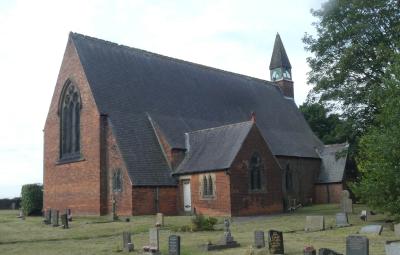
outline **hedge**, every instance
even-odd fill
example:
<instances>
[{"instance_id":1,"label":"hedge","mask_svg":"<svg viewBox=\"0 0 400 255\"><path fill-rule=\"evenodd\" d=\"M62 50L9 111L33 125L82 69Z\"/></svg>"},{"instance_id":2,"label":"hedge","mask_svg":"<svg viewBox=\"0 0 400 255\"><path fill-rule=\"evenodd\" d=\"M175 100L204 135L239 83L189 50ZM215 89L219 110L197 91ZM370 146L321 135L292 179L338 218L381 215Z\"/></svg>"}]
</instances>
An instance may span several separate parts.
<instances>
[{"instance_id":1,"label":"hedge","mask_svg":"<svg viewBox=\"0 0 400 255\"><path fill-rule=\"evenodd\" d=\"M43 202L43 186L40 184L27 184L22 186L21 195L21 206L23 211L25 215L40 215L42 210Z\"/></svg>"}]
</instances>

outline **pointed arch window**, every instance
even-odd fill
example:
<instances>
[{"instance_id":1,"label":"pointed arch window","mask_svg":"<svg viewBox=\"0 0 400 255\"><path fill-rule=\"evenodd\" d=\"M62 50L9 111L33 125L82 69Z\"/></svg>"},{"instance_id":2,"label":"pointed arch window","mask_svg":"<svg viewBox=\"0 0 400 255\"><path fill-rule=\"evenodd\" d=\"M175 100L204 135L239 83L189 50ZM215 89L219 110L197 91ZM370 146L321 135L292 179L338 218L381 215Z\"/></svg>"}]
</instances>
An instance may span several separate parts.
<instances>
[{"instance_id":1,"label":"pointed arch window","mask_svg":"<svg viewBox=\"0 0 400 255\"><path fill-rule=\"evenodd\" d=\"M213 182L213 178L210 173L209 175L203 175L202 180L202 196L205 198L212 198L214 195L214 191L215 191Z\"/></svg>"},{"instance_id":2,"label":"pointed arch window","mask_svg":"<svg viewBox=\"0 0 400 255\"><path fill-rule=\"evenodd\" d=\"M208 194L208 181L206 176L204 174L203 179L203 196L207 196Z\"/></svg>"},{"instance_id":3,"label":"pointed arch window","mask_svg":"<svg viewBox=\"0 0 400 255\"><path fill-rule=\"evenodd\" d=\"M122 176L121 169L118 169L114 171L112 179L112 186L113 192L121 192L122 190Z\"/></svg>"},{"instance_id":4,"label":"pointed arch window","mask_svg":"<svg viewBox=\"0 0 400 255\"><path fill-rule=\"evenodd\" d=\"M213 195L213 181L211 175L209 175L208 178L208 195L211 196Z\"/></svg>"},{"instance_id":5,"label":"pointed arch window","mask_svg":"<svg viewBox=\"0 0 400 255\"><path fill-rule=\"evenodd\" d=\"M261 190L262 183L261 179L263 168L263 164L260 156L258 153L254 153L251 158L250 163L249 169L250 171L250 189L253 190Z\"/></svg>"},{"instance_id":6,"label":"pointed arch window","mask_svg":"<svg viewBox=\"0 0 400 255\"><path fill-rule=\"evenodd\" d=\"M64 87L61 99L60 107L59 111L60 117L60 160L68 160L79 159L81 155L80 154L80 112L82 107L79 90L71 81L67 81Z\"/></svg>"}]
</instances>

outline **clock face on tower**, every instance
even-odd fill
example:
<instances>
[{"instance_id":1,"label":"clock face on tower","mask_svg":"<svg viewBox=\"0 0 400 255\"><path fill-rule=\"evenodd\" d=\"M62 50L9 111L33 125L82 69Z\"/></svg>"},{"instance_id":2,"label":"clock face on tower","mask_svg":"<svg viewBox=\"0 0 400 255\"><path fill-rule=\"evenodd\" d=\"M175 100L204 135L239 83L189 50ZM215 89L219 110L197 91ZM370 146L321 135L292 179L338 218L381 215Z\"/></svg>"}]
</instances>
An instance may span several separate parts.
<instances>
[{"instance_id":1,"label":"clock face on tower","mask_svg":"<svg viewBox=\"0 0 400 255\"><path fill-rule=\"evenodd\" d=\"M281 68L276 68L272 70L271 71L271 77L272 81L274 81L282 79L282 72Z\"/></svg>"}]
</instances>

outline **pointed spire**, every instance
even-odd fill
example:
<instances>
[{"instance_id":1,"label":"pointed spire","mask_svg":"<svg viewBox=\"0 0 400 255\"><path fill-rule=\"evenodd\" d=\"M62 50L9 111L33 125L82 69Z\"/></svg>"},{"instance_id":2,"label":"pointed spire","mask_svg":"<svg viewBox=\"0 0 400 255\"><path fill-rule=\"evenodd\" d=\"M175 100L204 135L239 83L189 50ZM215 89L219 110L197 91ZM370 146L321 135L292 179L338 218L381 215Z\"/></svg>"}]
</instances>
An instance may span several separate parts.
<instances>
[{"instance_id":1,"label":"pointed spire","mask_svg":"<svg viewBox=\"0 0 400 255\"><path fill-rule=\"evenodd\" d=\"M280 37L279 33L277 33L275 40L273 51L269 68L271 70L275 68L284 67L290 69L291 69L291 65L290 63L284 47Z\"/></svg>"}]
</instances>

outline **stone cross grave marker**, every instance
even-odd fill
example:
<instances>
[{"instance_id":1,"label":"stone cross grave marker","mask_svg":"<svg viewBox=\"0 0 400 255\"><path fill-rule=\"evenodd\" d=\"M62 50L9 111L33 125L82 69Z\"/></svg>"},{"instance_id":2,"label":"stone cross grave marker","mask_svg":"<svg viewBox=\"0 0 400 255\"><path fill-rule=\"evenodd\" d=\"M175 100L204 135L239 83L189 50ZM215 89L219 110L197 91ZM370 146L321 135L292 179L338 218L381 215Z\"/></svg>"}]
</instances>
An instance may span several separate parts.
<instances>
[{"instance_id":1,"label":"stone cross grave marker","mask_svg":"<svg viewBox=\"0 0 400 255\"><path fill-rule=\"evenodd\" d=\"M254 237L255 247L259 249L260 248L264 248L265 246L265 241L264 232L262 231L254 231Z\"/></svg>"},{"instance_id":2,"label":"stone cross grave marker","mask_svg":"<svg viewBox=\"0 0 400 255\"><path fill-rule=\"evenodd\" d=\"M367 237L363 236L351 235L346 238L346 254L349 255L369 255L369 241Z\"/></svg>"},{"instance_id":3,"label":"stone cross grave marker","mask_svg":"<svg viewBox=\"0 0 400 255\"><path fill-rule=\"evenodd\" d=\"M176 235L170 235L168 241L168 249L169 255L180 255L180 236Z\"/></svg>"},{"instance_id":4,"label":"stone cross grave marker","mask_svg":"<svg viewBox=\"0 0 400 255\"><path fill-rule=\"evenodd\" d=\"M149 233L149 245L151 250L159 251L159 229L157 228L150 228Z\"/></svg>"},{"instance_id":5,"label":"stone cross grave marker","mask_svg":"<svg viewBox=\"0 0 400 255\"><path fill-rule=\"evenodd\" d=\"M361 234L371 234L380 235L383 229L382 225L369 225L362 227L360 231Z\"/></svg>"},{"instance_id":6,"label":"stone cross grave marker","mask_svg":"<svg viewBox=\"0 0 400 255\"><path fill-rule=\"evenodd\" d=\"M123 250L126 252L130 252L134 250L134 248L133 244L131 240L131 233L129 232L123 232Z\"/></svg>"},{"instance_id":7,"label":"stone cross grave marker","mask_svg":"<svg viewBox=\"0 0 400 255\"><path fill-rule=\"evenodd\" d=\"M67 213L63 214L60 216L61 220L61 224L64 229L68 229L69 228L68 217L67 219L67 214L65 214Z\"/></svg>"},{"instance_id":8,"label":"stone cross grave marker","mask_svg":"<svg viewBox=\"0 0 400 255\"><path fill-rule=\"evenodd\" d=\"M385 245L385 254L388 255L400 255L400 241L387 241Z\"/></svg>"},{"instance_id":9,"label":"stone cross grave marker","mask_svg":"<svg viewBox=\"0 0 400 255\"><path fill-rule=\"evenodd\" d=\"M340 253L338 253L330 249L326 248L320 248L318 254L319 255L344 255Z\"/></svg>"},{"instance_id":10,"label":"stone cross grave marker","mask_svg":"<svg viewBox=\"0 0 400 255\"><path fill-rule=\"evenodd\" d=\"M53 227L55 227L59 226L59 211L57 210L52 209L51 216L51 223Z\"/></svg>"},{"instance_id":11,"label":"stone cross grave marker","mask_svg":"<svg viewBox=\"0 0 400 255\"><path fill-rule=\"evenodd\" d=\"M400 222L399 224L395 224L394 227L394 231L396 236L400 237Z\"/></svg>"},{"instance_id":12,"label":"stone cross grave marker","mask_svg":"<svg viewBox=\"0 0 400 255\"><path fill-rule=\"evenodd\" d=\"M348 221L348 217L347 213L337 213L336 216L336 226L339 227L343 227L350 226L349 222Z\"/></svg>"},{"instance_id":13,"label":"stone cross grave marker","mask_svg":"<svg viewBox=\"0 0 400 255\"><path fill-rule=\"evenodd\" d=\"M269 250L270 254L284 254L284 250L283 233L279 231L275 230L269 230L268 232L268 236Z\"/></svg>"},{"instance_id":14,"label":"stone cross grave marker","mask_svg":"<svg viewBox=\"0 0 400 255\"><path fill-rule=\"evenodd\" d=\"M325 225L324 216L306 216L306 222L305 231L309 232L312 231L320 231L325 229Z\"/></svg>"},{"instance_id":15,"label":"stone cross grave marker","mask_svg":"<svg viewBox=\"0 0 400 255\"><path fill-rule=\"evenodd\" d=\"M156 216L156 226L164 226L164 217L163 213L157 213Z\"/></svg>"},{"instance_id":16,"label":"stone cross grave marker","mask_svg":"<svg viewBox=\"0 0 400 255\"><path fill-rule=\"evenodd\" d=\"M352 213L353 211L353 203L351 198L350 200L350 194L348 190L343 190L341 194L341 199L340 203L342 212L347 213Z\"/></svg>"}]
</instances>

